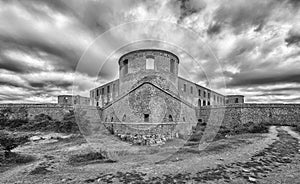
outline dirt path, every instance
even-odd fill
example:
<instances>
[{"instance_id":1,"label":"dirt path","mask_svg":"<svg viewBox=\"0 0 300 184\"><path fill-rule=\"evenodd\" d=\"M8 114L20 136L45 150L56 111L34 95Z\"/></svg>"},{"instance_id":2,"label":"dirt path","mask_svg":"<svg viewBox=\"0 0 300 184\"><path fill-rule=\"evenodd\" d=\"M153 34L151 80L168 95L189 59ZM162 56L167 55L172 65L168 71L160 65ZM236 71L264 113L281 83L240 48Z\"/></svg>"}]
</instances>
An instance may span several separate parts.
<instances>
[{"instance_id":1,"label":"dirt path","mask_svg":"<svg viewBox=\"0 0 300 184\"><path fill-rule=\"evenodd\" d=\"M163 157L168 151L141 155L130 155L116 163L93 164L78 166L71 166L67 162L70 155L91 150L88 144L81 141L61 142L45 144L28 145L18 150L23 153L32 154L37 156L38 160L33 163L14 168L0 175L0 183L185 183L274 183L296 183L300 180L299 176L300 170L300 136L288 127L271 127L269 134L248 134L235 136L227 139L215 142L210 145L203 151L188 149L173 154L162 162L156 162L158 157Z\"/></svg>"}]
</instances>

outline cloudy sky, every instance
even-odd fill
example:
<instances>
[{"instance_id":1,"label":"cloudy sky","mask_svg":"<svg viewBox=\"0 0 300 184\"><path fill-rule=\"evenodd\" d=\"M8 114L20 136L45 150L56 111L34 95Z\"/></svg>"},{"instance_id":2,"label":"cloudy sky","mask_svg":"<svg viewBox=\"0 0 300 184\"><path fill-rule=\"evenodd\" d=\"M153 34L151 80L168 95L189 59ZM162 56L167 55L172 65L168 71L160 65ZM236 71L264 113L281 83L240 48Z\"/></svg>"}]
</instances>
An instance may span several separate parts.
<instances>
[{"instance_id":1,"label":"cloudy sky","mask_svg":"<svg viewBox=\"0 0 300 184\"><path fill-rule=\"evenodd\" d=\"M89 89L112 80L118 76L117 58L128 50L151 47L164 48L174 52L179 55L181 62L180 75L197 83L214 89L224 94L245 94L247 102L300 103L300 0L294 0L183 0L73 0L8 0L0 1L0 103L41 102L56 102L56 96L60 94L79 94L89 96Z\"/></svg>"}]
</instances>

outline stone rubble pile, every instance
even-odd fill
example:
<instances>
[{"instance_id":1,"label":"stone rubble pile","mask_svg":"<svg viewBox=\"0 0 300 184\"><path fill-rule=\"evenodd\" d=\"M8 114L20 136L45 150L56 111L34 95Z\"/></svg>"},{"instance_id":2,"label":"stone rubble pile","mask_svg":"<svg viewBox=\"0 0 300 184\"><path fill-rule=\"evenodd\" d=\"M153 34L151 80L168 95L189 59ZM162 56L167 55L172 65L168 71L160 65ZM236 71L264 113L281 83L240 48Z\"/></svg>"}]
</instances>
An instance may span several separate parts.
<instances>
[{"instance_id":1,"label":"stone rubble pile","mask_svg":"<svg viewBox=\"0 0 300 184\"><path fill-rule=\"evenodd\" d=\"M134 145L146 145L150 146L155 145L164 145L167 140L172 138L172 136L158 135L160 134L152 135L145 135L137 134L133 135L129 134L123 134L117 133L119 134L115 134L123 141L124 141L132 143Z\"/></svg>"}]
</instances>

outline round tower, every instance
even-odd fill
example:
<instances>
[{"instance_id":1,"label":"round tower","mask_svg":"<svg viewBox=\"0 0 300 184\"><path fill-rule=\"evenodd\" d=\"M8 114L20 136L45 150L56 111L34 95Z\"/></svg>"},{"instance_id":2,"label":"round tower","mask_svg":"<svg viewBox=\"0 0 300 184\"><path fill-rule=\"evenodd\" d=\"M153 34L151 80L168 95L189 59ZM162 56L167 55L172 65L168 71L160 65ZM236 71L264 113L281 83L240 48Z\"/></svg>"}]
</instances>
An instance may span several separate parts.
<instances>
[{"instance_id":1,"label":"round tower","mask_svg":"<svg viewBox=\"0 0 300 184\"><path fill-rule=\"evenodd\" d=\"M120 57L119 62L119 75L120 95L124 94L140 84L147 82L151 83L165 90L170 91L176 94L179 92L177 88L178 84L178 68L179 60L177 56L169 51L153 49L143 49L141 50L137 50L127 53Z\"/></svg>"}]
</instances>

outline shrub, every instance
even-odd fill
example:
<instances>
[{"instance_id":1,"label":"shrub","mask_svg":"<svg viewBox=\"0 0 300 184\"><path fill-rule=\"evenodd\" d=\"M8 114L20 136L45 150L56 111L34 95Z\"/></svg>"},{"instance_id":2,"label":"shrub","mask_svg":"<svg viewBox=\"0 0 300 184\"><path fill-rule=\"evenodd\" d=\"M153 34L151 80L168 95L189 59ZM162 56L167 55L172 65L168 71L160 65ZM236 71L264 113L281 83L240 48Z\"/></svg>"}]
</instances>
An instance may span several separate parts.
<instances>
[{"instance_id":1,"label":"shrub","mask_svg":"<svg viewBox=\"0 0 300 184\"><path fill-rule=\"evenodd\" d=\"M89 152L89 153L73 155L69 158L69 164L77 165L78 164L83 164L89 162L109 162L112 160L107 160L105 154L106 153L100 152Z\"/></svg>"},{"instance_id":2,"label":"shrub","mask_svg":"<svg viewBox=\"0 0 300 184\"><path fill-rule=\"evenodd\" d=\"M10 152L10 151L18 146L23 144L29 141L27 136L19 136L7 133L8 132L0 131L0 144L3 149L4 149L6 153Z\"/></svg>"},{"instance_id":3,"label":"shrub","mask_svg":"<svg viewBox=\"0 0 300 184\"><path fill-rule=\"evenodd\" d=\"M49 116L45 114L40 114L35 116L33 120L31 120L27 123L23 123L22 126L18 126L17 130L37 131L50 131L62 133L80 133L79 128L77 124L76 123L75 116L73 111L70 112L64 115L63 119L61 121L55 120L54 120Z\"/></svg>"},{"instance_id":4,"label":"shrub","mask_svg":"<svg viewBox=\"0 0 300 184\"><path fill-rule=\"evenodd\" d=\"M249 123L241 124L240 124L234 127L233 128L231 132L233 134L250 133L267 133L268 131L268 125L266 123L262 122L263 123L259 123L247 122Z\"/></svg>"}]
</instances>

